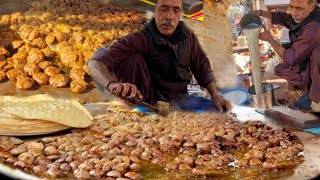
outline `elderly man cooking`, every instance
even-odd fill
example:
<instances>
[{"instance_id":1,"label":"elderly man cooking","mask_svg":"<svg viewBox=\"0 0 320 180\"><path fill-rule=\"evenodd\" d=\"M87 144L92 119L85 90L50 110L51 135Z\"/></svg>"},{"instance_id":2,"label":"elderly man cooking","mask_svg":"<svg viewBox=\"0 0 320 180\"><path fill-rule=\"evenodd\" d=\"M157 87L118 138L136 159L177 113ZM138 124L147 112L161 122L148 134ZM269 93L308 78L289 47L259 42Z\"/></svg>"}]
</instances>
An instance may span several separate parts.
<instances>
[{"instance_id":1,"label":"elderly man cooking","mask_svg":"<svg viewBox=\"0 0 320 180\"><path fill-rule=\"evenodd\" d=\"M95 54L88 63L88 68L93 78L100 84L109 91L117 95L137 97L153 104L157 101L175 102L179 103L188 97L187 86L193 75L201 86L206 88L210 94L213 101L213 105L221 112L230 110L231 106L229 102L222 97L218 95L214 76L208 59L201 47L194 33L180 20L182 13L182 0L158 0L155 11L155 18L150 21L142 31L130 34L118 40L105 49L101 50Z\"/></svg>"},{"instance_id":2,"label":"elderly man cooking","mask_svg":"<svg viewBox=\"0 0 320 180\"><path fill-rule=\"evenodd\" d=\"M315 0L290 0L289 9L290 15L283 12L270 12L259 10L252 12L258 15L271 19L273 24L279 24L286 27L291 31L289 31L291 46L286 49L280 46L272 37L268 31L264 28L264 32L260 34L260 39L269 42L274 49L279 55L283 59L283 63L276 66L275 73L279 76L287 80L289 84L291 84L301 89L305 94L295 103L290 107L299 110L308 111L312 109L315 111L320 112L320 48L320 11L316 5Z\"/></svg>"}]
</instances>

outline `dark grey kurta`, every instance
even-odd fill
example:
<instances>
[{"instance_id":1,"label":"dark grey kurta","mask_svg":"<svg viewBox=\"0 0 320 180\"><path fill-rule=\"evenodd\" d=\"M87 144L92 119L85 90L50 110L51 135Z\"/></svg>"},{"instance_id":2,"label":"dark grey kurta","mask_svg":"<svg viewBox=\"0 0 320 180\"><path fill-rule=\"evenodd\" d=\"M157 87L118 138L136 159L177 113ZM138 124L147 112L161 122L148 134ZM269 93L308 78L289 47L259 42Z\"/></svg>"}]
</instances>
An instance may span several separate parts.
<instances>
[{"instance_id":1,"label":"dark grey kurta","mask_svg":"<svg viewBox=\"0 0 320 180\"><path fill-rule=\"evenodd\" d=\"M201 86L205 87L210 83L215 81L209 60L200 45L194 33L186 27L184 23L180 22L173 36L169 39L163 36L158 30L154 20L151 20L144 31L130 34L116 41L104 50L98 52L92 59L98 60L104 63L110 71L114 73L119 81L135 84L142 93L146 101L151 102L155 100L170 101L187 94L187 84L190 82L192 73Z\"/></svg>"}]
</instances>

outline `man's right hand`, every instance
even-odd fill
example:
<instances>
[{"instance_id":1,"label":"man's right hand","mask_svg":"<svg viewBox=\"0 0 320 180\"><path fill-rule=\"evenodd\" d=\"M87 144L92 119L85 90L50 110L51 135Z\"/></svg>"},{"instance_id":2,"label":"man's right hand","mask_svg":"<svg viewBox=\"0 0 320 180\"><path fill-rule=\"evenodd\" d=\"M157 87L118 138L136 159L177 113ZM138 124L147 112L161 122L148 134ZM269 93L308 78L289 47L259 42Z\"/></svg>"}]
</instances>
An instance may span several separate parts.
<instances>
[{"instance_id":1,"label":"man's right hand","mask_svg":"<svg viewBox=\"0 0 320 180\"><path fill-rule=\"evenodd\" d=\"M261 10L253 10L248 13L250 13L257 14L255 15L261 16L261 12L262 14Z\"/></svg>"},{"instance_id":2,"label":"man's right hand","mask_svg":"<svg viewBox=\"0 0 320 180\"><path fill-rule=\"evenodd\" d=\"M268 19L272 19L272 13L268 11L260 10L253 10L248 13L250 13L257 14L255 15L260 16Z\"/></svg>"},{"instance_id":3,"label":"man's right hand","mask_svg":"<svg viewBox=\"0 0 320 180\"><path fill-rule=\"evenodd\" d=\"M143 99L143 97L141 93L134 84L128 83L114 82L110 84L108 88L109 88L108 90L112 93L118 96L122 96L125 97L129 96L134 97L138 97L139 99Z\"/></svg>"},{"instance_id":4,"label":"man's right hand","mask_svg":"<svg viewBox=\"0 0 320 180\"><path fill-rule=\"evenodd\" d=\"M266 28L267 27L263 26L263 33L262 31L259 35L259 39L265 41L266 41L270 43L273 39L272 35L271 34Z\"/></svg>"}]
</instances>

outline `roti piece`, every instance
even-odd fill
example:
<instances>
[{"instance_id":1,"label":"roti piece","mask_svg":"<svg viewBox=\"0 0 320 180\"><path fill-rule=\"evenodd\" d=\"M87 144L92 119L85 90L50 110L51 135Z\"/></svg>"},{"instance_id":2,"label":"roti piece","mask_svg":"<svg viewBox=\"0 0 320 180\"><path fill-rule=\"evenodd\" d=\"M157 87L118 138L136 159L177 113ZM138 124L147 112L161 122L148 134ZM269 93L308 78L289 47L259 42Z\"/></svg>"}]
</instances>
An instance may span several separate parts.
<instances>
[{"instance_id":1,"label":"roti piece","mask_svg":"<svg viewBox=\"0 0 320 180\"><path fill-rule=\"evenodd\" d=\"M0 118L0 135L34 135L51 133L63 130L70 128L70 127L57 123L48 121L40 120L26 120L20 119L4 118Z\"/></svg>"},{"instance_id":2,"label":"roti piece","mask_svg":"<svg viewBox=\"0 0 320 180\"><path fill-rule=\"evenodd\" d=\"M67 126L79 128L84 128L90 126L93 122L93 118L86 108L77 101L72 99L56 99L51 96L44 94L29 96L24 97L6 96L1 97L0 101L3 104L2 109L7 114L13 115L25 119L34 119L45 120L62 124Z\"/></svg>"},{"instance_id":3,"label":"roti piece","mask_svg":"<svg viewBox=\"0 0 320 180\"><path fill-rule=\"evenodd\" d=\"M5 98L1 98L4 96L0 96L0 118L5 118L12 119L10 118L15 119L21 119L21 118L8 112L4 110L5 104L3 100Z\"/></svg>"}]
</instances>

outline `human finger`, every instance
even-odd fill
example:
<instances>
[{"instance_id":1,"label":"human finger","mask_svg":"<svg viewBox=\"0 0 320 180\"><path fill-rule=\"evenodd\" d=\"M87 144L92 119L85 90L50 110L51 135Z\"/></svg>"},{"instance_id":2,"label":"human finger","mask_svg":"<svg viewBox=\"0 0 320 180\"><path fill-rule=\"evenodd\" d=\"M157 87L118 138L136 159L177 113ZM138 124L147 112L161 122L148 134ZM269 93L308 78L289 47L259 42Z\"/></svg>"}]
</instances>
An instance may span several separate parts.
<instances>
[{"instance_id":1,"label":"human finger","mask_svg":"<svg viewBox=\"0 0 320 180\"><path fill-rule=\"evenodd\" d=\"M124 97L126 97L128 93L131 89L131 84L127 83L123 83L123 87L122 94L120 94Z\"/></svg>"},{"instance_id":2,"label":"human finger","mask_svg":"<svg viewBox=\"0 0 320 180\"><path fill-rule=\"evenodd\" d=\"M214 100L215 104L216 107L219 112L223 112L223 109L220 103L220 102L219 98L218 98Z\"/></svg>"},{"instance_id":3,"label":"human finger","mask_svg":"<svg viewBox=\"0 0 320 180\"><path fill-rule=\"evenodd\" d=\"M224 100L224 106L226 110L226 112L229 112L231 110L232 106L230 102L226 100Z\"/></svg>"},{"instance_id":4,"label":"human finger","mask_svg":"<svg viewBox=\"0 0 320 180\"><path fill-rule=\"evenodd\" d=\"M132 97L136 97L137 93L137 87L135 85L131 84L130 89L130 96Z\"/></svg>"},{"instance_id":5,"label":"human finger","mask_svg":"<svg viewBox=\"0 0 320 180\"><path fill-rule=\"evenodd\" d=\"M143 99L143 96L139 90L137 88L136 95L139 99Z\"/></svg>"},{"instance_id":6,"label":"human finger","mask_svg":"<svg viewBox=\"0 0 320 180\"><path fill-rule=\"evenodd\" d=\"M109 92L114 93L115 93L116 90L118 85L117 84L119 83L111 83L113 84L109 85L109 90L108 88Z\"/></svg>"},{"instance_id":7,"label":"human finger","mask_svg":"<svg viewBox=\"0 0 320 180\"><path fill-rule=\"evenodd\" d=\"M118 83L116 84L116 88L113 92L117 95L120 95L121 94L123 90L123 86L122 83ZM115 86L115 85L114 84L114 86Z\"/></svg>"}]
</instances>

